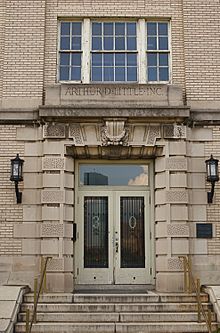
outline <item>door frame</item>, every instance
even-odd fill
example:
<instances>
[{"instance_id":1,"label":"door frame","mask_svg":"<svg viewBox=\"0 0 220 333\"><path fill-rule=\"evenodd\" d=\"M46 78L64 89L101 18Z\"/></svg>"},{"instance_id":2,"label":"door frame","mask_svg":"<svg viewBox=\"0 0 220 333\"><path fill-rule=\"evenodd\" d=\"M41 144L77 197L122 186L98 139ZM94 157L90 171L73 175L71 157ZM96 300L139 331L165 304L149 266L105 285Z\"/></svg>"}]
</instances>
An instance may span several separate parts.
<instances>
[{"instance_id":1,"label":"door frame","mask_svg":"<svg viewBox=\"0 0 220 333\"><path fill-rule=\"evenodd\" d=\"M131 160L133 161L120 160L112 162L111 160L92 160L75 160L75 186L74 190L75 194L75 203L74 208L75 212L74 216L77 229L76 236L76 242L74 242L74 280L74 284L82 284L78 281L79 269L80 265L78 252L80 247L78 243L79 239L79 222L81 218L80 215L81 214L79 208L80 201L80 197L82 193L90 192L97 193L97 197L101 193L107 193L113 191L126 193L131 192L139 192L139 193L147 191L149 194L149 232L150 238L149 245L146 249L146 252L149 247L149 255L150 271L149 284L154 286L155 282L155 246L154 215L154 165L153 160L148 159L144 160ZM117 164L148 165L149 175L149 186L108 186L107 190L103 192L103 186L80 186L79 181L79 168L80 164L113 164L111 163ZM94 280L94 284L100 284L100 282ZM108 280L113 280L110 276Z\"/></svg>"}]
</instances>

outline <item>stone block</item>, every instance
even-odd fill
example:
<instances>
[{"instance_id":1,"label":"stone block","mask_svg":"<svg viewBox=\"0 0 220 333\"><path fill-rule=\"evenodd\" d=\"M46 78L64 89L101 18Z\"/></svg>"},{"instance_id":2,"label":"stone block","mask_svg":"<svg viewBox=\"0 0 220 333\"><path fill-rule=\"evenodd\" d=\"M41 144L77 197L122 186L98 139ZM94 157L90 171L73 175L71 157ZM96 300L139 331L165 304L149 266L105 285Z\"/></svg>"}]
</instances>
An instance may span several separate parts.
<instances>
[{"instance_id":1,"label":"stone block","mask_svg":"<svg viewBox=\"0 0 220 333\"><path fill-rule=\"evenodd\" d=\"M61 140L52 142L47 141L43 142L43 154L46 155L62 155L64 150L64 142Z\"/></svg>"},{"instance_id":2,"label":"stone block","mask_svg":"<svg viewBox=\"0 0 220 333\"><path fill-rule=\"evenodd\" d=\"M189 206L189 220L192 221L206 221L207 219L206 205L205 204L203 205L193 205Z\"/></svg>"},{"instance_id":3,"label":"stone block","mask_svg":"<svg viewBox=\"0 0 220 333\"><path fill-rule=\"evenodd\" d=\"M195 128L188 129L188 139L191 141L211 141L213 139L213 135L212 130L211 128L197 128L193 127Z\"/></svg>"},{"instance_id":4,"label":"stone block","mask_svg":"<svg viewBox=\"0 0 220 333\"><path fill-rule=\"evenodd\" d=\"M168 240L166 239L156 239L156 255L162 255L160 254L164 255L167 254L168 250Z\"/></svg>"},{"instance_id":5,"label":"stone block","mask_svg":"<svg viewBox=\"0 0 220 333\"><path fill-rule=\"evenodd\" d=\"M4 256L0 256L0 273L7 272L8 272L12 271L13 257ZM1 282L0 284L1 286Z\"/></svg>"},{"instance_id":6,"label":"stone block","mask_svg":"<svg viewBox=\"0 0 220 333\"><path fill-rule=\"evenodd\" d=\"M170 273L166 272L162 273L159 272L157 275L156 282L156 290L159 292L184 292L183 273L179 272L174 272Z\"/></svg>"},{"instance_id":7,"label":"stone block","mask_svg":"<svg viewBox=\"0 0 220 333\"><path fill-rule=\"evenodd\" d=\"M42 147L42 143L40 142L25 142L24 149L24 155L30 157L35 157L42 156L43 152Z\"/></svg>"},{"instance_id":8,"label":"stone block","mask_svg":"<svg viewBox=\"0 0 220 333\"><path fill-rule=\"evenodd\" d=\"M156 174L158 172L163 172L165 169L165 158L163 157L158 157L157 159L156 157L155 164L155 170Z\"/></svg>"},{"instance_id":9,"label":"stone block","mask_svg":"<svg viewBox=\"0 0 220 333\"><path fill-rule=\"evenodd\" d=\"M170 187L175 188L186 188L187 186L187 177L186 173L171 173L170 176Z\"/></svg>"},{"instance_id":10,"label":"stone block","mask_svg":"<svg viewBox=\"0 0 220 333\"><path fill-rule=\"evenodd\" d=\"M42 172L42 165L41 158L37 157L25 157L24 168L23 166L24 174L27 173Z\"/></svg>"},{"instance_id":11,"label":"stone block","mask_svg":"<svg viewBox=\"0 0 220 333\"><path fill-rule=\"evenodd\" d=\"M59 240L57 239L48 239L44 240L44 238L41 242L41 254L44 255L58 255L59 253Z\"/></svg>"},{"instance_id":12,"label":"stone block","mask_svg":"<svg viewBox=\"0 0 220 333\"><path fill-rule=\"evenodd\" d=\"M168 211L169 207L165 205L158 205L160 206L156 206L155 211L155 221L165 221L167 218Z\"/></svg>"},{"instance_id":13,"label":"stone block","mask_svg":"<svg viewBox=\"0 0 220 333\"><path fill-rule=\"evenodd\" d=\"M187 159L182 157L169 157L171 158L166 158L166 163L165 161L166 169L166 170L175 171L186 171L187 169Z\"/></svg>"},{"instance_id":14,"label":"stone block","mask_svg":"<svg viewBox=\"0 0 220 333\"><path fill-rule=\"evenodd\" d=\"M51 220L52 221L56 220L60 220L60 207L53 207L43 206L42 209L42 219L43 221L47 221Z\"/></svg>"},{"instance_id":15,"label":"stone block","mask_svg":"<svg viewBox=\"0 0 220 333\"><path fill-rule=\"evenodd\" d=\"M34 281L34 277L35 279L36 275L35 271L25 271L21 272L12 272L8 281L8 284L15 285L27 285L31 287L33 291L34 285L33 287Z\"/></svg>"},{"instance_id":16,"label":"stone block","mask_svg":"<svg viewBox=\"0 0 220 333\"><path fill-rule=\"evenodd\" d=\"M17 238L39 238L40 236L40 224L38 223L23 223L21 224L15 224L14 227L14 237Z\"/></svg>"},{"instance_id":17,"label":"stone block","mask_svg":"<svg viewBox=\"0 0 220 333\"><path fill-rule=\"evenodd\" d=\"M59 173L57 174L44 173L43 176L43 187L46 188L60 188L61 184L61 175Z\"/></svg>"},{"instance_id":18,"label":"stone block","mask_svg":"<svg viewBox=\"0 0 220 333\"><path fill-rule=\"evenodd\" d=\"M165 222L157 222L155 226L155 237L158 238L163 238L167 237L167 223Z\"/></svg>"},{"instance_id":19,"label":"stone block","mask_svg":"<svg viewBox=\"0 0 220 333\"><path fill-rule=\"evenodd\" d=\"M33 205L23 205L23 221L40 221L41 219L41 206Z\"/></svg>"},{"instance_id":20,"label":"stone block","mask_svg":"<svg viewBox=\"0 0 220 333\"><path fill-rule=\"evenodd\" d=\"M40 265L39 262L39 257L38 257L34 255L23 255L18 257L14 256L12 259L13 264L12 268L12 272L26 272L31 271L35 272L36 276L39 272Z\"/></svg>"},{"instance_id":21,"label":"stone block","mask_svg":"<svg viewBox=\"0 0 220 333\"><path fill-rule=\"evenodd\" d=\"M65 160L65 170L70 172L74 172L74 159L71 157L66 157Z\"/></svg>"},{"instance_id":22,"label":"stone block","mask_svg":"<svg viewBox=\"0 0 220 333\"><path fill-rule=\"evenodd\" d=\"M193 254L206 254L207 256L208 252L208 243L207 239L197 239L195 238L191 240L190 245L190 253Z\"/></svg>"},{"instance_id":23,"label":"stone block","mask_svg":"<svg viewBox=\"0 0 220 333\"><path fill-rule=\"evenodd\" d=\"M42 188L42 174L36 173L25 173L24 178L24 188L27 189L38 189Z\"/></svg>"},{"instance_id":24,"label":"stone block","mask_svg":"<svg viewBox=\"0 0 220 333\"><path fill-rule=\"evenodd\" d=\"M73 224L71 223L65 223L64 226L64 237L68 238L72 238L73 232Z\"/></svg>"},{"instance_id":25,"label":"stone block","mask_svg":"<svg viewBox=\"0 0 220 333\"><path fill-rule=\"evenodd\" d=\"M56 84L58 85L48 86L46 87L45 92L46 90L45 99L45 104L48 105L59 105L60 103L60 85Z\"/></svg>"},{"instance_id":26,"label":"stone block","mask_svg":"<svg viewBox=\"0 0 220 333\"><path fill-rule=\"evenodd\" d=\"M188 173L188 188L195 189L205 189L205 185L206 181L205 176L203 173Z\"/></svg>"},{"instance_id":27,"label":"stone block","mask_svg":"<svg viewBox=\"0 0 220 333\"><path fill-rule=\"evenodd\" d=\"M207 194L205 190L190 190L188 191L189 195L189 203L192 204L199 205L206 204L207 202Z\"/></svg>"},{"instance_id":28,"label":"stone block","mask_svg":"<svg viewBox=\"0 0 220 333\"><path fill-rule=\"evenodd\" d=\"M29 255L40 254L40 242L42 242L38 239L23 239L22 242L22 255Z\"/></svg>"},{"instance_id":29,"label":"stone block","mask_svg":"<svg viewBox=\"0 0 220 333\"><path fill-rule=\"evenodd\" d=\"M165 196L166 203L188 203L188 191L186 190L169 190L171 191L166 191Z\"/></svg>"},{"instance_id":30,"label":"stone block","mask_svg":"<svg viewBox=\"0 0 220 333\"><path fill-rule=\"evenodd\" d=\"M22 203L27 205L36 204L40 204L41 202L41 191L39 190L24 189L23 191L22 198Z\"/></svg>"},{"instance_id":31,"label":"stone block","mask_svg":"<svg viewBox=\"0 0 220 333\"><path fill-rule=\"evenodd\" d=\"M26 128L20 127L22 128L17 128L17 137L16 135L17 140L26 141L35 141L39 140L40 136L40 131L38 127L24 127Z\"/></svg>"},{"instance_id":32,"label":"stone block","mask_svg":"<svg viewBox=\"0 0 220 333\"><path fill-rule=\"evenodd\" d=\"M73 244L72 240L69 240L65 239L64 243L64 247L63 254L66 255L73 255Z\"/></svg>"},{"instance_id":33,"label":"stone block","mask_svg":"<svg viewBox=\"0 0 220 333\"><path fill-rule=\"evenodd\" d=\"M57 273L53 272L55 273L48 273L47 276L47 287L49 292L72 292L74 288L74 281L72 273Z\"/></svg>"},{"instance_id":34,"label":"stone block","mask_svg":"<svg viewBox=\"0 0 220 333\"><path fill-rule=\"evenodd\" d=\"M73 206L69 206L65 205L64 210L64 220L69 221L74 221L74 208Z\"/></svg>"},{"instance_id":35,"label":"stone block","mask_svg":"<svg viewBox=\"0 0 220 333\"><path fill-rule=\"evenodd\" d=\"M73 190L67 190L66 188L65 193L65 203L68 204L73 204L74 202L74 194Z\"/></svg>"},{"instance_id":36,"label":"stone block","mask_svg":"<svg viewBox=\"0 0 220 333\"><path fill-rule=\"evenodd\" d=\"M178 239L173 238L171 243L172 245L172 254L177 255L184 255L189 254L189 240L187 239L178 238Z\"/></svg>"},{"instance_id":37,"label":"stone block","mask_svg":"<svg viewBox=\"0 0 220 333\"><path fill-rule=\"evenodd\" d=\"M15 304L15 301L10 301L2 300L0 303L0 320L3 319L7 318L11 318L12 317ZM0 287L0 291L1 293L1 289Z\"/></svg>"},{"instance_id":38,"label":"stone block","mask_svg":"<svg viewBox=\"0 0 220 333\"><path fill-rule=\"evenodd\" d=\"M41 226L41 237L44 238L57 238L61 237L61 239L64 235L64 225L59 223L42 223Z\"/></svg>"},{"instance_id":39,"label":"stone block","mask_svg":"<svg viewBox=\"0 0 220 333\"><path fill-rule=\"evenodd\" d=\"M64 170L65 165L65 161L64 157L52 156L54 157L43 157L42 162L42 169L45 171L49 170L55 171L55 170L59 171L60 170Z\"/></svg>"},{"instance_id":40,"label":"stone block","mask_svg":"<svg viewBox=\"0 0 220 333\"><path fill-rule=\"evenodd\" d=\"M181 221L188 220L188 209L186 205L171 205L171 214L170 212L171 216L171 220L176 221Z\"/></svg>"},{"instance_id":41,"label":"stone block","mask_svg":"<svg viewBox=\"0 0 220 333\"><path fill-rule=\"evenodd\" d=\"M64 178L64 187L73 189L74 187L74 175L72 174L65 173Z\"/></svg>"},{"instance_id":42,"label":"stone block","mask_svg":"<svg viewBox=\"0 0 220 333\"><path fill-rule=\"evenodd\" d=\"M192 143L188 143L187 146L187 156L194 157L200 157L204 158L205 154L205 144L203 143L198 143L194 142Z\"/></svg>"},{"instance_id":43,"label":"stone block","mask_svg":"<svg viewBox=\"0 0 220 333\"><path fill-rule=\"evenodd\" d=\"M199 158L193 157L195 158L189 158L188 161L188 172L201 173L205 174L204 175L204 179L205 177L206 169L205 162L204 158Z\"/></svg>"},{"instance_id":44,"label":"stone block","mask_svg":"<svg viewBox=\"0 0 220 333\"><path fill-rule=\"evenodd\" d=\"M183 264L181 260L177 257L176 257L158 256L156 259L156 270L160 272L180 271L182 272L183 270Z\"/></svg>"},{"instance_id":45,"label":"stone block","mask_svg":"<svg viewBox=\"0 0 220 333\"><path fill-rule=\"evenodd\" d=\"M166 190L156 190L155 193L155 204L158 205L165 204L166 200Z\"/></svg>"},{"instance_id":46,"label":"stone block","mask_svg":"<svg viewBox=\"0 0 220 333\"><path fill-rule=\"evenodd\" d=\"M64 203L65 201L65 193L64 191L56 190L42 190L41 195L41 202L44 203Z\"/></svg>"},{"instance_id":47,"label":"stone block","mask_svg":"<svg viewBox=\"0 0 220 333\"><path fill-rule=\"evenodd\" d=\"M155 176L155 188L165 188L166 186L166 173L164 172L160 172L162 173L157 173Z\"/></svg>"},{"instance_id":48,"label":"stone block","mask_svg":"<svg viewBox=\"0 0 220 333\"><path fill-rule=\"evenodd\" d=\"M170 141L169 144L169 154L172 155L179 156L184 155L185 157L186 153L186 142L182 141Z\"/></svg>"}]
</instances>

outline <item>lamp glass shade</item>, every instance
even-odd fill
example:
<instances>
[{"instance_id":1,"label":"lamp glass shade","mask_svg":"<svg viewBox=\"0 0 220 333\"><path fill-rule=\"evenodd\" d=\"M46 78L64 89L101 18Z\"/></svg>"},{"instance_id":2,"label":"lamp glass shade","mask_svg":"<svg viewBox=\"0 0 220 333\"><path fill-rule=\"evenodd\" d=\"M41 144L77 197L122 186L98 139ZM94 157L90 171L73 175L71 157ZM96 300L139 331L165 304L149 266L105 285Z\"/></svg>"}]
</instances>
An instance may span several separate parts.
<instances>
[{"instance_id":1,"label":"lamp glass shade","mask_svg":"<svg viewBox=\"0 0 220 333\"><path fill-rule=\"evenodd\" d=\"M213 158L212 154L210 159L205 161L206 165L207 179L207 181L212 182L218 181L219 180L218 167L218 162L219 160Z\"/></svg>"},{"instance_id":2,"label":"lamp glass shade","mask_svg":"<svg viewBox=\"0 0 220 333\"><path fill-rule=\"evenodd\" d=\"M23 160L19 158L19 154L18 153L15 159L11 159L11 175L10 180L12 181L16 181L18 182L23 180L23 166L24 160Z\"/></svg>"}]
</instances>

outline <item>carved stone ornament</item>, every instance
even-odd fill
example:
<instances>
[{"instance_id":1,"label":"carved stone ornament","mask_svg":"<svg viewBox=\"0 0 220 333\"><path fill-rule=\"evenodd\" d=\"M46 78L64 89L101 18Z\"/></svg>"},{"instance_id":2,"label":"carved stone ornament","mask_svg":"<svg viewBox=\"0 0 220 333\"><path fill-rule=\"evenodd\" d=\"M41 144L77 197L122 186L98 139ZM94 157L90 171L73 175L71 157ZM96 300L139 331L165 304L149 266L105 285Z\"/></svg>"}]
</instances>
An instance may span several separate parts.
<instances>
[{"instance_id":1,"label":"carved stone ornament","mask_svg":"<svg viewBox=\"0 0 220 333\"><path fill-rule=\"evenodd\" d=\"M127 146L128 144L128 137L129 133L124 121L118 121L114 120L116 121L107 121L105 122L105 126L102 127L101 132L101 136L102 146L118 145Z\"/></svg>"}]
</instances>

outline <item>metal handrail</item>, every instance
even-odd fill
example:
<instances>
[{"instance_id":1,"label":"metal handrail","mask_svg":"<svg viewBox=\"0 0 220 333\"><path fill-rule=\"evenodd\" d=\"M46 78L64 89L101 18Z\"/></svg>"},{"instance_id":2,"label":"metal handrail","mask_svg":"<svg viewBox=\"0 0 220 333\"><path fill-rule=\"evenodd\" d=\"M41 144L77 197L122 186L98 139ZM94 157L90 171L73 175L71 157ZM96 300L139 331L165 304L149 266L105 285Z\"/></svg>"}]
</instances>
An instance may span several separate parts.
<instances>
[{"instance_id":1,"label":"metal handrail","mask_svg":"<svg viewBox=\"0 0 220 333\"><path fill-rule=\"evenodd\" d=\"M201 300L201 296L200 289L201 291L200 279L195 279L192 272L191 265L191 261L189 256L179 256L180 259L183 259L184 271L184 286L185 292L192 293L193 288L195 290L198 308L198 322L201 322L201 312L203 316L209 333L213 333L212 330L212 316L211 311L212 310L208 309L208 315L207 315Z\"/></svg>"},{"instance_id":2,"label":"metal handrail","mask_svg":"<svg viewBox=\"0 0 220 333\"><path fill-rule=\"evenodd\" d=\"M53 258L51 257L46 257L45 261L44 263L44 259L42 256L41 267L41 271L39 289L38 288L38 279L35 279L34 284L34 307L32 317L29 325L30 312L28 309L26 312L26 333L31 333L31 331L34 321L36 324L37 311L37 307L40 295L46 288L46 272L48 261Z\"/></svg>"}]
</instances>

